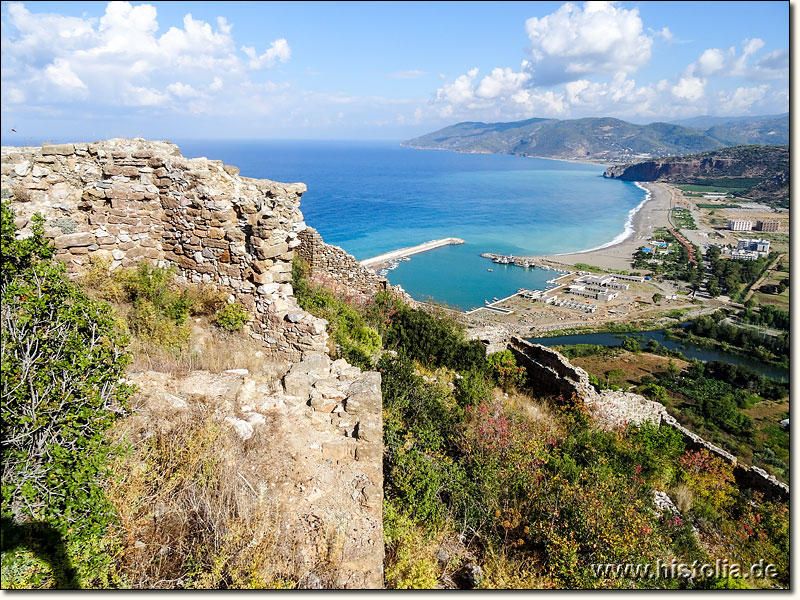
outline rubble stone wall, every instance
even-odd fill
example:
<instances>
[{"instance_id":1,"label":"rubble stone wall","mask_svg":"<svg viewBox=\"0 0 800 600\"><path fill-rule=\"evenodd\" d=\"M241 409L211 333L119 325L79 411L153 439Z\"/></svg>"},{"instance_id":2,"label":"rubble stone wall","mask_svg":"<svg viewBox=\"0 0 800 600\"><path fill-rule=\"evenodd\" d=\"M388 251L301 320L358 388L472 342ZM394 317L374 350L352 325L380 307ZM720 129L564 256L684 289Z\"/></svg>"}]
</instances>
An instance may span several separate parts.
<instances>
[{"instance_id":1,"label":"rubble stone wall","mask_svg":"<svg viewBox=\"0 0 800 600\"><path fill-rule=\"evenodd\" d=\"M298 204L307 187L301 183L287 184L238 176L238 169L215 160L184 158L175 144L142 140L115 139L97 143L48 145L37 147L3 147L2 152L2 198L12 198L18 226L24 231L36 211L46 218L46 234L54 240L57 259L65 263L72 274L85 269L93 256L109 260L113 268L131 266L143 259L175 264L187 281L212 283L231 291L232 298L244 304L255 318L249 325L252 337L262 340L274 354L297 360L306 352L324 350L326 339L325 323L298 309L291 286L291 261L305 223Z\"/></svg>"},{"instance_id":2,"label":"rubble stone wall","mask_svg":"<svg viewBox=\"0 0 800 600\"><path fill-rule=\"evenodd\" d=\"M668 426L678 431L683 437L687 449L694 450L705 449L711 454L734 466L734 476L739 486L761 492L768 498L777 498L788 501L789 489L787 485L779 481L758 467L738 464L737 458L733 455L682 426L661 404L634 393L605 390L598 392L589 384L589 377L585 370L574 366L564 356L549 348L512 337L507 346L515 355L519 363L526 367L534 390L542 396L580 397L593 413L597 422L605 428L612 429L648 420L659 426Z\"/></svg>"},{"instance_id":3,"label":"rubble stone wall","mask_svg":"<svg viewBox=\"0 0 800 600\"><path fill-rule=\"evenodd\" d=\"M307 227L297 235L300 243L296 250L298 256L306 262L311 270L312 277L343 289L370 297L379 292L388 291L403 299L408 305L415 306L414 300L398 286L391 286L387 279L379 276L372 270L361 265L354 257L338 246L326 244L323 239L316 230L311 227Z\"/></svg>"}]
</instances>

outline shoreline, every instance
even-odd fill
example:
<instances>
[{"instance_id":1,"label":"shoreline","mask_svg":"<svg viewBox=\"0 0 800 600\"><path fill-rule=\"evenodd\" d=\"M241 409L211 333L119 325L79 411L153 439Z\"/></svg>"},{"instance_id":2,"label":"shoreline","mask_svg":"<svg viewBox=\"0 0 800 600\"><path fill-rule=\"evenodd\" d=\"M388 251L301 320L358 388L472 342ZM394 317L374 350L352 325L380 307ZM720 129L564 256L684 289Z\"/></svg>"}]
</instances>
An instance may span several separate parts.
<instances>
[{"instance_id":1,"label":"shoreline","mask_svg":"<svg viewBox=\"0 0 800 600\"><path fill-rule=\"evenodd\" d=\"M648 194L643 201L630 212L623 233L609 242L598 247L576 252L561 254L521 256L518 258L541 261L562 266L572 266L578 263L584 263L604 269L628 270L631 268L632 256L638 248L644 245L654 229L671 227L669 220L669 215L672 204L673 192L667 184L652 182L641 183L637 182L637 186L645 190Z\"/></svg>"}]
</instances>

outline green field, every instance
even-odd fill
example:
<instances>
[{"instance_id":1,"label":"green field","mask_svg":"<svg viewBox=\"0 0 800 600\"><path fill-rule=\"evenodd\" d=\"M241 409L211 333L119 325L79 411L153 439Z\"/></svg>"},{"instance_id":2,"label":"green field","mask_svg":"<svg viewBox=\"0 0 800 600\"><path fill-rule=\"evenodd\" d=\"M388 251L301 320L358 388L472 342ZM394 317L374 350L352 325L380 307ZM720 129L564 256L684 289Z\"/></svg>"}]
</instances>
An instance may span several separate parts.
<instances>
[{"instance_id":1,"label":"green field","mask_svg":"<svg viewBox=\"0 0 800 600\"><path fill-rule=\"evenodd\" d=\"M736 188L733 190L727 187L701 185L687 184L676 186L683 191L697 194L706 193L731 193L737 191L741 192L742 188Z\"/></svg>"},{"instance_id":2,"label":"green field","mask_svg":"<svg viewBox=\"0 0 800 600\"><path fill-rule=\"evenodd\" d=\"M737 208L741 208L741 205L737 204L725 203L721 204L699 203L695 203L697 207L703 209L722 209Z\"/></svg>"},{"instance_id":3,"label":"green field","mask_svg":"<svg viewBox=\"0 0 800 600\"><path fill-rule=\"evenodd\" d=\"M671 217L672 221L678 229L696 230L697 226L689 210L678 210L677 208L672 211Z\"/></svg>"}]
</instances>

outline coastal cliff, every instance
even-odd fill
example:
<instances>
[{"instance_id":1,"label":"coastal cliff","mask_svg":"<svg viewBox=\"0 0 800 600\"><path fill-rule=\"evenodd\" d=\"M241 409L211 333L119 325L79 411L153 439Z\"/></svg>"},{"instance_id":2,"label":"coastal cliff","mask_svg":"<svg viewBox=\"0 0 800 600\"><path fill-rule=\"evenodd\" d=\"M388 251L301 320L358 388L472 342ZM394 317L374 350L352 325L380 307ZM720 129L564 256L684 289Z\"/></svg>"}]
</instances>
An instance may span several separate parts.
<instances>
[{"instance_id":1,"label":"coastal cliff","mask_svg":"<svg viewBox=\"0 0 800 600\"><path fill-rule=\"evenodd\" d=\"M620 179L626 181L655 181L671 183L714 185L736 188L737 194L756 200L762 200L777 204L788 203L789 189L789 146L740 146L711 152L652 160L631 164L610 166L604 173L604 177Z\"/></svg>"}]
</instances>

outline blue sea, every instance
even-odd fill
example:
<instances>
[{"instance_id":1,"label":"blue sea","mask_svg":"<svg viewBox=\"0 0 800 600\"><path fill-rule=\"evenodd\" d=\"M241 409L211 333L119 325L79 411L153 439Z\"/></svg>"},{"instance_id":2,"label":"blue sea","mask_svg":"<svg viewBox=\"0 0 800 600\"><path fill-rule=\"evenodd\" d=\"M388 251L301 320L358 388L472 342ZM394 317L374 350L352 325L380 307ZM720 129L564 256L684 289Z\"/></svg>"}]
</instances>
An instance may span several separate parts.
<instances>
[{"instance_id":1,"label":"blue sea","mask_svg":"<svg viewBox=\"0 0 800 600\"><path fill-rule=\"evenodd\" d=\"M602 178L602 166L503 155L471 154L404 148L395 142L285 141L177 141L184 156L220 159L239 168L243 176L304 183L309 187L300 204L307 223L318 230L328 244L338 245L359 259L449 236L465 239L464 245L448 246L410 257L387 275L392 284L399 284L416 299L433 299L464 310L483 305L486 299L508 296L520 288L543 289L554 272L497 265L479 255L486 252L522 255L564 253L600 247L623 235L632 210L642 203L645 192L631 183Z\"/></svg>"}]
</instances>

